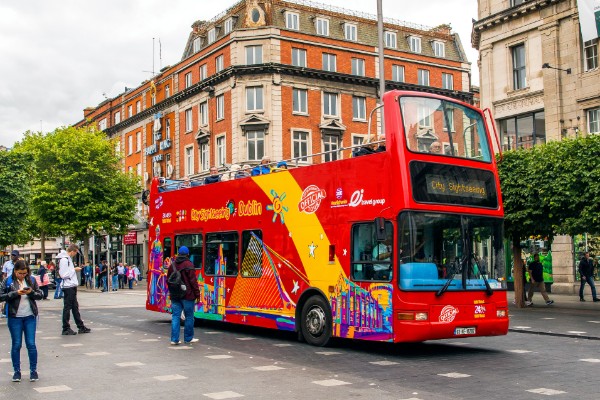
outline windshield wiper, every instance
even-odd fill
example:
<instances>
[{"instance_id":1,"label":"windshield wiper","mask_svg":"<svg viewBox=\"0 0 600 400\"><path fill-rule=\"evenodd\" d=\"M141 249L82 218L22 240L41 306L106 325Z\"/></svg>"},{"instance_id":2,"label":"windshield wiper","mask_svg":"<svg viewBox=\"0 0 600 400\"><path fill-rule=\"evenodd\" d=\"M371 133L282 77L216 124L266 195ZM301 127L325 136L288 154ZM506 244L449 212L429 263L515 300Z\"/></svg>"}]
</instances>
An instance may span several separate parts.
<instances>
[{"instance_id":1,"label":"windshield wiper","mask_svg":"<svg viewBox=\"0 0 600 400\"><path fill-rule=\"evenodd\" d=\"M458 264L458 269L456 265L456 261L453 263L452 272L450 276L443 287L439 290L436 292L436 296L440 296L447 291L448 288L452 282L457 272L460 271L462 274L464 263L465 258L463 258Z\"/></svg>"},{"instance_id":2,"label":"windshield wiper","mask_svg":"<svg viewBox=\"0 0 600 400\"><path fill-rule=\"evenodd\" d=\"M472 255L471 259L476 262L472 265L478 264L479 272L484 282L486 289L486 293L490 296L494 293L486 277L486 273L485 269L482 269L481 263L477 264L476 260Z\"/></svg>"}]
</instances>

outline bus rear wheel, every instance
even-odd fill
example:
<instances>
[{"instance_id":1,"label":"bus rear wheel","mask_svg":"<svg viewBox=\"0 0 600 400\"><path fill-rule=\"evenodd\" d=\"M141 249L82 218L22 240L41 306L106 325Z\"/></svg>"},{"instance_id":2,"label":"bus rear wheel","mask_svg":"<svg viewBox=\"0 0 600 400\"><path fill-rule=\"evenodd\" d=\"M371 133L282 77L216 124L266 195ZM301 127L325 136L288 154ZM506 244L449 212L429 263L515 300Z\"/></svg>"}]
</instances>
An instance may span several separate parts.
<instances>
[{"instance_id":1,"label":"bus rear wheel","mask_svg":"<svg viewBox=\"0 0 600 400\"><path fill-rule=\"evenodd\" d=\"M302 334L307 343L312 345L321 347L327 345L331 337L332 323L332 317L327 303L323 297L319 296L313 296L307 300L302 309L301 322L301 326Z\"/></svg>"}]
</instances>

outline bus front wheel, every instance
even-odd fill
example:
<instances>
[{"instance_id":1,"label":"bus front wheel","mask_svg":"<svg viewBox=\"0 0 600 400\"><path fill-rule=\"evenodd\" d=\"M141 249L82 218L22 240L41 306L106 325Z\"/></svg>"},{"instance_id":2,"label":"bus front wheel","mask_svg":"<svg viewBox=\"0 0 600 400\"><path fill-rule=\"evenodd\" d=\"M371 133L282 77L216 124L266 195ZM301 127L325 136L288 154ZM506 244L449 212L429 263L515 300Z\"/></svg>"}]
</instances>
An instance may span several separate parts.
<instances>
[{"instance_id":1,"label":"bus front wheel","mask_svg":"<svg viewBox=\"0 0 600 400\"><path fill-rule=\"evenodd\" d=\"M323 297L319 296L313 296L305 303L302 310L301 325L302 334L307 343L316 346L326 346L331 337L332 323L332 317L327 303Z\"/></svg>"}]
</instances>

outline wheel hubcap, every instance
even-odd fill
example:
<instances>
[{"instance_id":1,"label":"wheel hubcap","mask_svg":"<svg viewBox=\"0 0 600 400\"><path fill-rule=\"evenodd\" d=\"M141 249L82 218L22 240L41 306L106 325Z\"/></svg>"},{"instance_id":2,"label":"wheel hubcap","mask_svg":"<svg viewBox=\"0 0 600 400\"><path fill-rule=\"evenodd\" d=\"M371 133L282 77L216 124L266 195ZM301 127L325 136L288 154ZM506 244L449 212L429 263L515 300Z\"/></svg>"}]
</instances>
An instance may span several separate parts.
<instances>
[{"instance_id":1,"label":"wheel hubcap","mask_svg":"<svg viewBox=\"0 0 600 400\"><path fill-rule=\"evenodd\" d=\"M307 314L306 319L306 323L307 329L310 334L314 336L318 336L322 334L324 330L326 320L324 311L318 307L313 307Z\"/></svg>"}]
</instances>

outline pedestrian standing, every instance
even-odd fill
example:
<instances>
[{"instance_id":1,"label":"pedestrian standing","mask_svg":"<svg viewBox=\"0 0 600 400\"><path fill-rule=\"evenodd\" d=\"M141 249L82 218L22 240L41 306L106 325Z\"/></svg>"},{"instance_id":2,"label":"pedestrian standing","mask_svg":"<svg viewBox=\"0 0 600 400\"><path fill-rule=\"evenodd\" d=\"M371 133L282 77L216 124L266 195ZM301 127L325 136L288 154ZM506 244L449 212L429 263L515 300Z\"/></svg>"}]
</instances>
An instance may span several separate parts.
<instances>
[{"instance_id":1,"label":"pedestrian standing","mask_svg":"<svg viewBox=\"0 0 600 400\"><path fill-rule=\"evenodd\" d=\"M92 267L90 263L88 262L83 268L82 272L83 274L83 278L85 282L85 287L90 289L94 288L92 286Z\"/></svg>"},{"instance_id":2,"label":"pedestrian standing","mask_svg":"<svg viewBox=\"0 0 600 400\"><path fill-rule=\"evenodd\" d=\"M118 266L114 264L113 265L111 268L112 284L112 291L117 291L119 287L119 283Z\"/></svg>"},{"instance_id":3,"label":"pedestrian standing","mask_svg":"<svg viewBox=\"0 0 600 400\"><path fill-rule=\"evenodd\" d=\"M63 280L64 304L62 319L62 335L76 335L77 333L70 328L70 314L72 313L76 324L78 328L78 333L88 333L92 330L87 328L80 316L77 298L77 292L78 282L76 272L82 269L79 267L75 268L72 259L78 252L79 248L76 244L70 244L66 251L62 249L58 256L59 262L58 266L60 275Z\"/></svg>"},{"instance_id":4,"label":"pedestrian standing","mask_svg":"<svg viewBox=\"0 0 600 400\"><path fill-rule=\"evenodd\" d=\"M43 295L31 273L30 268L24 260L18 260L15 264L10 276L0 283L0 301L6 301L7 324L11 337L11 357L14 373L11 381L18 383L21 379L20 351L22 346L22 340L24 335L30 366L30 381L38 381L37 364L37 350L35 342L35 336L38 312L36 301L42 299Z\"/></svg>"},{"instance_id":5,"label":"pedestrian standing","mask_svg":"<svg viewBox=\"0 0 600 400\"><path fill-rule=\"evenodd\" d=\"M128 286L130 290L133 289L133 283L134 283L136 278L135 277L134 269L132 267L128 266L126 276L126 278L128 282Z\"/></svg>"},{"instance_id":6,"label":"pedestrian standing","mask_svg":"<svg viewBox=\"0 0 600 400\"><path fill-rule=\"evenodd\" d=\"M118 274L118 285L119 289L124 289L125 285L125 273L126 267L122 264L124 263L120 262L117 268Z\"/></svg>"},{"instance_id":7,"label":"pedestrian standing","mask_svg":"<svg viewBox=\"0 0 600 400\"><path fill-rule=\"evenodd\" d=\"M11 276L14 266L14 265L19 258L20 254L18 250L13 250L10 255L10 259L4 263L2 269L3 279L5 279L9 276Z\"/></svg>"},{"instance_id":8,"label":"pedestrian standing","mask_svg":"<svg viewBox=\"0 0 600 400\"><path fill-rule=\"evenodd\" d=\"M54 299L61 299L65 296L62 290L62 278L61 278L59 273L59 269L57 265L56 266L52 260L49 264L49 269L51 268L52 272L54 275L55 288Z\"/></svg>"},{"instance_id":9,"label":"pedestrian standing","mask_svg":"<svg viewBox=\"0 0 600 400\"><path fill-rule=\"evenodd\" d=\"M529 264L530 283L530 287L528 293L528 300L526 303L527 306L532 306L533 304L532 299L535 287L538 287L542 296L547 304L545 305L550 305L554 303L554 301L549 299L545 287L545 283L543 277L543 266L539 260L539 254L535 252L534 257L534 261Z\"/></svg>"},{"instance_id":10,"label":"pedestrian standing","mask_svg":"<svg viewBox=\"0 0 600 400\"><path fill-rule=\"evenodd\" d=\"M141 274L139 268L135 265L134 264L132 268L134 272L134 283L137 287L138 281L141 281Z\"/></svg>"},{"instance_id":11,"label":"pedestrian standing","mask_svg":"<svg viewBox=\"0 0 600 400\"><path fill-rule=\"evenodd\" d=\"M102 260L102 262L99 267L100 267L99 278L100 276L100 285L102 286L102 290L100 291L104 292L108 291L108 285L107 281L108 271L108 265L106 260Z\"/></svg>"},{"instance_id":12,"label":"pedestrian standing","mask_svg":"<svg viewBox=\"0 0 600 400\"><path fill-rule=\"evenodd\" d=\"M589 252L585 252L584 257L582 257L578 266L578 270L580 274L580 278L581 280L579 293L580 301L585 301L584 296L584 287L586 282L588 283L591 289L593 301L598 303L600 300L597 296L593 276L593 272L594 268L592 258L591 260Z\"/></svg>"},{"instance_id":13,"label":"pedestrian standing","mask_svg":"<svg viewBox=\"0 0 600 400\"><path fill-rule=\"evenodd\" d=\"M178 254L175 260L169 268L167 274L167 282L176 269L181 275L182 281L186 288L185 293L181 298L175 298L171 295L172 322L171 323L171 345L178 345L180 336L180 322L182 310L185 316L184 329L184 342L187 344L194 343L198 341L194 336L194 309L195 303L199 302L200 297L200 293L196 275L194 271L194 265L189 259L189 249L184 245L179 248Z\"/></svg>"},{"instance_id":14,"label":"pedestrian standing","mask_svg":"<svg viewBox=\"0 0 600 400\"><path fill-rule=\"evenodd\" d=\"M48 300L48 285L49 283L48 272L45 265L45 262L42 262L38 270L38 274L40 279L40 283L39 285L41 290L43 294L43 300Z\"/></svg>"}]
</instances>

